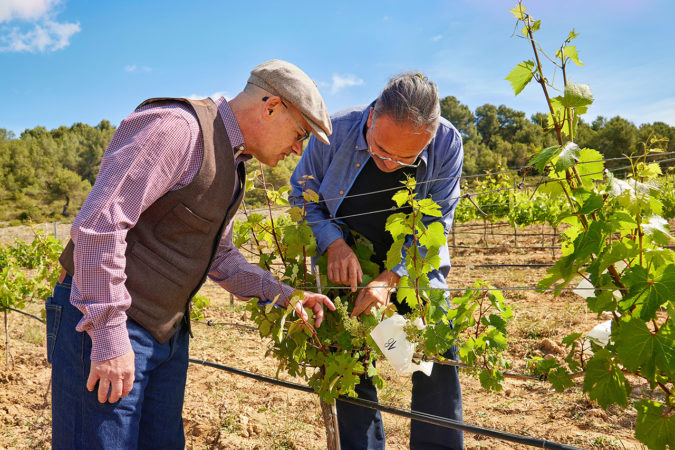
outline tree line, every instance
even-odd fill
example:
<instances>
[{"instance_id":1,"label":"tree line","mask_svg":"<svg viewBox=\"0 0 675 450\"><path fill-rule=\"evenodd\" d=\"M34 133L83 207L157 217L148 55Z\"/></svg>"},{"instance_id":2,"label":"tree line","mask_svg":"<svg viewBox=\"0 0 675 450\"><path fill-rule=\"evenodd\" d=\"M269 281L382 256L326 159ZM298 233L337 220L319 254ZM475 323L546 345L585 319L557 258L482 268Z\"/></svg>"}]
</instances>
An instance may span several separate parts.
<instances>
[{"instance_id":1,"label":"tree line","mask_svg":"<svg viewBox=\"0 0 675 450\"><path fill-rule=\"evenodd\" d=\"M72 220L95 181L103 154L116 129L107 119L95 126L79 123L50 130L40 126L26 130L17 137L10 131L0 127L0 222L9 223ZM464 174L469 175L525 167L536 149L556 144L554 132L546 129L547 117L546 113L537 113L528 118L525 113L502 105L484 104L473 111L455 97L447 96L441 100L441 114L455 125L463 137L465 153ZM675 151L675 128L661 121L638 126L618 116L609 119L601 116L590 123L581 121L578 127L577 144L581 147L595 148L607 158L615 158L641 151L641 144L651 136L667 139L662 148L668 152ZM288 182L298 157L289 157L275 168L265 168L265 180L278 188ZM257 188L247 192L247 202L257 207L264 202L264 193ZM607 168L626 166L626 161L608 161ZM257 161L248 163L257 166Z\"/></svg>"}]
</instances>

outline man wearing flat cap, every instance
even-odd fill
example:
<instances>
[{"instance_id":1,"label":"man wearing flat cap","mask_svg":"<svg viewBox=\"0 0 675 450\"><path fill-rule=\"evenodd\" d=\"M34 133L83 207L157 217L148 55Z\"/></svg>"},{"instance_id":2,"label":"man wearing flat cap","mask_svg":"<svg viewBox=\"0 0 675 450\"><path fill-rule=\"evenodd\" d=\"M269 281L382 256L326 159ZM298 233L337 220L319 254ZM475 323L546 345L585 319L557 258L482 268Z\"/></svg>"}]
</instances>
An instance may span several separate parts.
<instances>
[{"instance_id":1,"label":"man wearing flat cap","mask_svg":"<svg viewBox=\"0 0 675 450\"><path fill-rule=\"evenodd\" d=\"M272 59L253 69L245 89L231 100L191 100L183 98L158 98L146 100L120 124L104 155L96 182L71 228L71 240L60 258L64 271L46 305L49 360L52 364L53 449L128 448L184 449L182 409L188 362L189 303L207 276L235 295L287 303L295 290L275 279L271 274L247 263L232 242L232 220L245 192L244 161L253 157L272 167L291 153L301 154L304 141L312 134L327 145L333 127L315 83L302 70L287 62ZM318 327L323 319L323 306L335 309L328 297L304 291L295 307L297 314L307 317L303 307L313 309Z\"/></svg>"}]
</instances>

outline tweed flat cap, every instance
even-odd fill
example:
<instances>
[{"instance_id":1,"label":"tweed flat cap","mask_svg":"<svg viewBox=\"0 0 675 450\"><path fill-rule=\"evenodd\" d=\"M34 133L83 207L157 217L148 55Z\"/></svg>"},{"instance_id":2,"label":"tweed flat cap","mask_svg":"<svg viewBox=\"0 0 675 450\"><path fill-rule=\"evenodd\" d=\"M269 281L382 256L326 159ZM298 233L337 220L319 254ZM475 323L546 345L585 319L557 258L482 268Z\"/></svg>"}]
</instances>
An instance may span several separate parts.
<instances>
[{"instance_id":1,"label":"tweed flat cap","mask_svg":"<svg viewBox=\"0 0 675 450\"><path fill-rule=\"evenodd\" d=\"M261 88L270 93L286 100L296 107L310 126L314 135L324 143L329 144L328 136L332 134L332 126L328 112L316 84L312 79L296 66L288 62L280 60L270 60L255 67L251 72L248 82Z\"/></svg>"}]
</instances>

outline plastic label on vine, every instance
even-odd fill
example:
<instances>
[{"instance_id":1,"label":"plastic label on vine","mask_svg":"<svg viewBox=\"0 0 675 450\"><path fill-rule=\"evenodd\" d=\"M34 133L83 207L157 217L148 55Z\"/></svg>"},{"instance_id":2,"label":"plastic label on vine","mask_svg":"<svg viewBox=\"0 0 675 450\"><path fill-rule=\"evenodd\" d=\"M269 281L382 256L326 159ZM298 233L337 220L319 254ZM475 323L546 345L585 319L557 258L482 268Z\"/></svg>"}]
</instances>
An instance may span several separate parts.
<instances>
[{"instance_id":1,"label":"plastic label on vine","mask_svg":"<svg viewBox=\"0 0 675 450\"><path fill-rule=\"evenodd\" d=\"M415 346L408 341L404 328L409 323L403 316L396 314L381 322L372 330L370 334L373 339L394 369L401 375L405 375L410 374L415 371L421 371L428 376L430 375L433 367L433 362L425 361L418 363L413 362L413 358ZM415 324L419 328L421 324Z\"/></svg>"}]
</instances>

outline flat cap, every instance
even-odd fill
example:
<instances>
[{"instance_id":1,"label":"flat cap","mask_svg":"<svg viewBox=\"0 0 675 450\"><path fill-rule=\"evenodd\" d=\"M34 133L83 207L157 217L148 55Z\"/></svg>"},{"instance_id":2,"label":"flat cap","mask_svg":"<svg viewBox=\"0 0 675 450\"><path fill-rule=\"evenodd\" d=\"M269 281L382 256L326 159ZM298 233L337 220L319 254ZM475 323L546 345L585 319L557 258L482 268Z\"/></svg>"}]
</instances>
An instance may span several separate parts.
<instances>
[{"instance_id":1,"label":"flat cap","mask_svg":"<svg viewBox=\"0 0 675 450\"><path fill-rule=\"evenodd\" d=\"M280 60L270 60L255 67L251 72L248 82L261 88L273 95L279 96L296 107L310 126L314 135L324 143L329 144L328 136L332 134L332 126L328 112L315 82L298 67L288 62Z\"/></svg>"}]
</instances>

